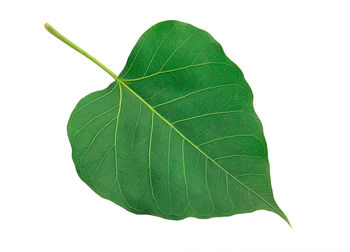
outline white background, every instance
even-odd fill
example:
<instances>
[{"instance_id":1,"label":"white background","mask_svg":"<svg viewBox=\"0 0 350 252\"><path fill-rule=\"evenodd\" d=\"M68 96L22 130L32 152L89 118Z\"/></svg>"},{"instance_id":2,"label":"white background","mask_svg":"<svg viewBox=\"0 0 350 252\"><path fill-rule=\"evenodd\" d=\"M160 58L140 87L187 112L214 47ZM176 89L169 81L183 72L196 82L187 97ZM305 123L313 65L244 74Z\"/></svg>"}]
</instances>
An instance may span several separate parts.
<instances>
[{"instance_id":1,"label":"white background","mask_svg":"<svg viewBox=\"0 0 350 252\"><path fill-rule=\"evenodd\" d=\"M350 223L350 166L349 162L350 128L350 1L178 1L130 1L72 1L14 1L0 2L0 106L1 112L0 149L0 251L201 251L350 251L349 231ZM157 22L170 19L175 19L190 23L211 33L222 45L226 53L242 70L255 95L254 105L263 125L269 149L272 183L276 200L291 221L293 230L278 215L263 211L229 217L200 220L191 218L181 221L172 221L150 216L137 216L98 196L78 178L71 157L71 151L66 132L66 126L70 113L80 98L93 91L105 88L113 79L91 62L46 32L43 26L46 21L119 74L133 46L144 31Z\"/></svg>"}]
</instances>

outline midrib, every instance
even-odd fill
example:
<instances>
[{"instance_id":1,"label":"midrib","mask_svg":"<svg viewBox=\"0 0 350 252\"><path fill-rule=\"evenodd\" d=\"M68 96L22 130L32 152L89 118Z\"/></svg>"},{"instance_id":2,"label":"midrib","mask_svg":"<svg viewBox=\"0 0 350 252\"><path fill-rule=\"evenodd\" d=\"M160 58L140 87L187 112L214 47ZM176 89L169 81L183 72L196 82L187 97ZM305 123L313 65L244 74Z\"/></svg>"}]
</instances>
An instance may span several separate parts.
<instances>
[{"instance_id":1,"label":"midrib","mask_svg":"<svg viewBox=\"0 0 350 252\"><path fill-rule=\"evenodd\" d=\"M246 189L251 192L259 198L284 218L285 215L278 209L274 207L260 195L241 181L237 178L228 172L219 164L213 159L204 152L197 146L185 136L170 122L166 119L139 95L127 85L127 84L123 82L128 80L126 79L121 80L117 77L116 80L120 85L126 89L132 94L135 96L144 104L155 114L160 118L167 124L177 133L191 145L209 160L213 163L221 170L226 174L229 176Z\"/></svg>"}]
</instances>

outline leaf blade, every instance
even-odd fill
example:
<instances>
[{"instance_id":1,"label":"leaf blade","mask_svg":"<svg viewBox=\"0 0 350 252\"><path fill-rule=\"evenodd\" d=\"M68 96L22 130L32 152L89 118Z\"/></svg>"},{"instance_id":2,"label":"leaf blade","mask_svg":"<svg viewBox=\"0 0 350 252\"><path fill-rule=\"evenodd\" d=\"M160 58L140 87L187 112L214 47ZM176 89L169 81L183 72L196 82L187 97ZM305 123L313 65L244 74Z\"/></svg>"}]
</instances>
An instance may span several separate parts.
<instances>
[{"instance_id":1,"label":"leaf blade","mask_svg":"<svg viewBox=\"0 0 350 252\"><path fill-rule=\"evenodd\" d=\"M287 218L274 201L270 181L266 142L263 135L261 124L252 106L252 93L240 69L226 57L220 45L209 34L190 25L176 21L168 21L157 24L144 33L134 48L124 69L115 83L110 85L119 86L120 92L118 122L114 135L114 154L115 170L115 180L118 184L117 191L121 194L116 197L106 197L132 212L152 214L170 219L180 219L188 217L207 218L217 216L224 216L263 209L275 212L289 223ZM78 147L71 142L73 150ZM199 46L198 41L204 41Z\"/></svg>"}]
</instances>

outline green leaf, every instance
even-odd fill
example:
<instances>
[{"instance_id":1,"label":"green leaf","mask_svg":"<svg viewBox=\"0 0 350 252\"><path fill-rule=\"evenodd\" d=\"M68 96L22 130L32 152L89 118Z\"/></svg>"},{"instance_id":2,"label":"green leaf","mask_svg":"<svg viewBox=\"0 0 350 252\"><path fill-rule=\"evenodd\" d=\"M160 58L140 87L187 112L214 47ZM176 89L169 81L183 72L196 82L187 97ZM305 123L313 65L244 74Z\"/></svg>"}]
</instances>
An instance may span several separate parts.
<instances>
[{"instance_id":1,"label":"green leaf","mask_svg":"<svg viewBox=\"0 0 350 252\"><path fill-rule=\"evenodd\" d=\"M272 192L266 142L263 133L262 126L253 108L253 95L241 71L225 54L221 46L210 34L191 25L177 21L167 21L156 24L143 34L133 49L124 68L119 77L110 73L116 80L105 89L91 94L82 99L73 111L68 124L68 134L72 149L72 155L79 177L101 196L112 201L133 213L154 215L169 219L182 219L187 217L206 218L251 212L261 209L271 211L279 215L289 223L287 218L275 202Z\"/></svg>"}]
</instances>

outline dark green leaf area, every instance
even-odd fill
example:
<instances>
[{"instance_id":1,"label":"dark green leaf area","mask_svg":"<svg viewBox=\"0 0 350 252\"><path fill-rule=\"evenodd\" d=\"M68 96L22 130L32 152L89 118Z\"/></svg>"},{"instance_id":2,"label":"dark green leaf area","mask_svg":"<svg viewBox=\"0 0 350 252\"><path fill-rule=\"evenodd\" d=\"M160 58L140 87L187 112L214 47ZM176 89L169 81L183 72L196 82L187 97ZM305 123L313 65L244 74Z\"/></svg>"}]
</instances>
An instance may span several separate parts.
<instances>
[{"instance_id":1,"label":"dark green leaf area","mask_svg":"<svg viewBox=\"0 0 350 252\"><path fill-rule=\"evenodd\" d=\"M188 24L177 21L166 21L155 25L143 34L133 49L123 70L118 79L105 89L91 94L81 100L72 113L68 126L68 133L73 152L73 159L80 178L92 188L95 192L134 213L154 215L169 219L182 219L188 217L207 218L219 216L226 216L263 209L274 212L288 221L274 200L271 186L266 144L261 124L253 108L253 95L241 71L225 54L220 44L206 32Z\"/></svg>"}]
</instances>

